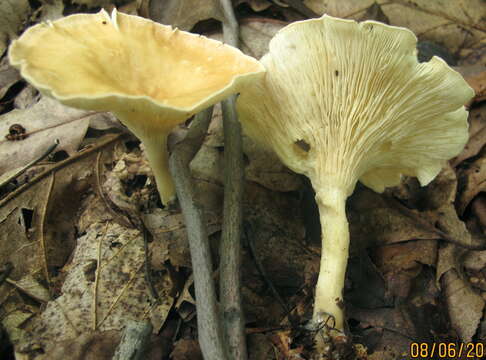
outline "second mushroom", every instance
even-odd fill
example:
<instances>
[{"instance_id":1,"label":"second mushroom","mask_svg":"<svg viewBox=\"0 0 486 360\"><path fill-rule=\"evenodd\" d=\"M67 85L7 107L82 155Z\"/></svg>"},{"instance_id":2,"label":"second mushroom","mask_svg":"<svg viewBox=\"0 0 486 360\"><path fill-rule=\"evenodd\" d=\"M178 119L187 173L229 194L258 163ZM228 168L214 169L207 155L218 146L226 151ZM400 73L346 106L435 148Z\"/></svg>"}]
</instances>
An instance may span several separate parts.
<instances>
[{"instance_id":1,"label":"second mushroom","mask_svg":"<svg viewBox=\"0 0 486 360\"><path fill-rule=\"evenodd\" d=\"M345 209L346 199L353 191L358 180L375 191L382 192L386 187L398 185L402 175L416 176L422 185L428 184L440 171L446 160L455 156L463 149L468 137L467 112L464 107L474 94L461 75L449 67L442 59L435 57L425 64L417 61L416 36L409 30L372 21L358 22L323 16L322 18L296 22L284 28L271 40L269 53L260 60L267 70L263 81L252 84L238 99L237 107L245 132L274 151L289 168L310 178L319 208L322 234L322 250L319 276L316 289L313 320L317 325L324 322L342 332L345 327L343 289L348 258L349 232Z\"/></svg>"}]
</instances>

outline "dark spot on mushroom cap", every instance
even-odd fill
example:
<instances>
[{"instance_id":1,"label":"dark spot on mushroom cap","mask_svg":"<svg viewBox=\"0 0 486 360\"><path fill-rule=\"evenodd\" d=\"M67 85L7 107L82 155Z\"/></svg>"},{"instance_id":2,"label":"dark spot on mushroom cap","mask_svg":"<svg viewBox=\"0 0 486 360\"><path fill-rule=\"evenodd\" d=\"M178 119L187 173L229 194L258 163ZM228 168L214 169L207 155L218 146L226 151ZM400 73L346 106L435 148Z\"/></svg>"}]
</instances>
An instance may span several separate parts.
<instances>
[{"instance_id":1,"label":"dark spot on mushroom cap","mask_svg":"<svg viewBox=\"0 0 486 360\"><path fill-rule=\"evenodd\" d=\"M102 24L105 25L108 23L106 21L102 21Z\"/></svg>"},{"instance_id":2,"label":"dark spot on mushroom cap","mask_svg":"<svg viewBox=\"0 0 486 360\"><path fill-rule=\"evenodd\" d=\"M302 150L306 152L309 152L310 148L310 146L305 140L301 139L294 142L294 144Z\"/></svg>"}]
</instances>

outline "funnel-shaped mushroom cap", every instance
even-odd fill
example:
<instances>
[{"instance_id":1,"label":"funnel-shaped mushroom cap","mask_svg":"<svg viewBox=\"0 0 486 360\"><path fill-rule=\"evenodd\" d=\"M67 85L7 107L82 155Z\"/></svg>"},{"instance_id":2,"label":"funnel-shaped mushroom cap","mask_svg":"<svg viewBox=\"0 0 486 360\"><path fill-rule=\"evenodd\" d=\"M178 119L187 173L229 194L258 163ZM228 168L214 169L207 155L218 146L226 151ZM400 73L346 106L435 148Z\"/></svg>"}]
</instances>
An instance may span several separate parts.
<instances>
[{"instance_id":1,"label":"funnel-shaped mushroom cap","mask_svg":"<svg viewBox=\"0 0 486 360\"><path fill-rule=\"evenodd\" d=\"M306 174L312 181L316 191L332 183L350 195L358 179L379 193L386 187L398 184L401 174L417 176L423 186L431 181L440 170L444 161L458 154L467 142L467 112L463 106L474 94L463 78L440 58L435 57L427 63L418 63L416 53L416 37L411 31L371 21L361 23L324 16L320 18L293 23L281 30L270 42L270 51L261 60L267 70L263 81L253 84L238 98L238 110L245 132L274 149L284 163L296 172Z\"/></svg>"},{"instance_id":2,"label":"funnel-shaped mushroom cap","mask_svg":"<svg viewBox=\"0 0 486 360\"><path fill-rule=\"evenodd\" d=\"M176 125L203 109L238 91L249 82L264 72L262 65L256 60L243 54L239 50L202 36L181 31L140 17L114 12L111 17L103 10L96 14L77 14L52 22L39 24L29 29L10 46L9 55L11 64L19 68L23 77L43 93L59 100L66 105L89 110L111 111L144 142L150 162L154 170L163 202L167 201L174 193L173 186L165 164L167 155L165 147L167 134ZM163 154L154 154L162 149Z\"/></svg>"}]
</instances>

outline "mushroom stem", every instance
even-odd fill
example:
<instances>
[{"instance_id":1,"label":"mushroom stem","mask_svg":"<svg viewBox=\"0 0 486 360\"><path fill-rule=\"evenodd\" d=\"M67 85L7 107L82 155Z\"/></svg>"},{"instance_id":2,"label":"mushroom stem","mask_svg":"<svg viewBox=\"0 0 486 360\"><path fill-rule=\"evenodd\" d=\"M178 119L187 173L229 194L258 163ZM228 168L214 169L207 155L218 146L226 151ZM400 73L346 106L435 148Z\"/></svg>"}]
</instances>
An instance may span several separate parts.
<instances>
[{"instance_id":1,"label":"mushroom stem","mask_svg":"<svg viewBox=\"0 0 486 360\"><path fill-rule=\"evenodd\" d=\"M321 255L320 270L316 290L313 318L313 323L320 324L327 321L327 325L336 329L342 331L344 326L343 295L342 295L344 284L348 257L349 245L349 230L345 210L345 205L347 196L346 191L337 187L322 189L316 194L316 199L319 209L322 235L321 236L322 246Z\"/></svg>"},{"instance_id":2,"label":"mushroom stem","mask_svg":"<svg viewBox=\"0 0 486 360\"><path fill-rule=\"evenodd\" d=\"M175 197L175 188L174 183L169 171L168 162L167 139L167 134L159 134L156 136L151 136L143 138L143 143L145 148L145 152L155 177L157 188L161 198L161 202L165 205Z\"/></svg>"}]
</instances>

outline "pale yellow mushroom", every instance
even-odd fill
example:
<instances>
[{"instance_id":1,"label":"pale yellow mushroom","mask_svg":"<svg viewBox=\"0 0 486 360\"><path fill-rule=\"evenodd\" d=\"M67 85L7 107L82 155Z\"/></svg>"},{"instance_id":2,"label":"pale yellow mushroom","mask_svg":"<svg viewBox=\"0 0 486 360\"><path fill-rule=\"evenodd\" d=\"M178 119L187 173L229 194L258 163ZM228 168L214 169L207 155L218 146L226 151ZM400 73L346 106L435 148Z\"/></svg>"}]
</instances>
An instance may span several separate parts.
<instances>
[{"instance_id":1,"label":"pale yellow mushroom","mask_svg":"<svg viewBox=\"0 0 486 360\"><path fill-rule=\"evenodd\" d=\"M416 53L416 37L411 31L373 21L359 22L324 16L320 18L293 23L284 28L271 40L269 53L261 59L267 71L262 81L255 82L240 95L236 106L245 132L273 150L289 168L310 178L315 192L320 214L322 233L322 251L319 276L316 290L313 319L317 323L333 318L328 324L342 331L344 326L343 301L342 293L348 257L349 233L345 210L346 199L353 191L358 180L377 192L381 192L387 187L399 184L402 175L416 176L422 185L428 184L438 174L446 160L455 156L463 149L468 137L467 112L463 106L473 97L473 91L459 74L448 66L442 59L435 57L426 63L418 63Z\"/></svg>"},{"instance_id":2,"label":"pale yellow mushroom","mask_svg":"<svg viewBox=\"0 0 486 360\"><path fill-rule=\"evenodd\" d=\"M30 28L10 46L9 57L11 64L19 69L23 77L44 94L56 98L65 105L88 110L112 111L144 144L149 162L153 170L162 202L167 203L175 194L173 182L168 170L167 135L177 125L196 113L243 89L247 84L263 74L264 69L258 61L242 53L237 49L217 41L159 24L141 17L118 13L114 10L111 17L103 10L96 14L77 14L52 22L43 23Z\"/></svg>"}]
</instances>

